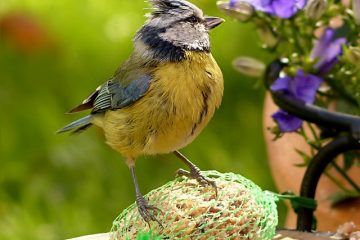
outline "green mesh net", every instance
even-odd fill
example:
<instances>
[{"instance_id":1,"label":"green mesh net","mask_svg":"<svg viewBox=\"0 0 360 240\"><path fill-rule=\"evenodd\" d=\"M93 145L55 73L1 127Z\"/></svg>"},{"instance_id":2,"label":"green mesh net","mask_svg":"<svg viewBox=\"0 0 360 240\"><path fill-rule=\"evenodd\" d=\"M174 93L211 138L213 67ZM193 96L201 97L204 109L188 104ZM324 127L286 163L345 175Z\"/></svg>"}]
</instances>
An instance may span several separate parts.
<instances>
[{"instance_id":1,"label":"green mesh net","mask_svg":"<svg viewBox=\"0 0 360 240\"><path fill-rule=\"evenodd\" d=\"M135 239L139 233L150 230L154 236L158 236L158 239L235 239L264 240L271 239L275 235L275 231L278 221L276 205L277 197L269 192L263 191L255 184L249 180L239 175L231 173L220 173L216 171L204 171L203 174L215 180L218 188L218 196L216 199L213 187L205 187L201 186L194 180L181 177L174 180L148 193L145 197L149 200L149 204L154 205L162 211L155 214L156 218L162 223L163 228L159 226L156 222L151 222L151 230L145 221L140 217L135 203L123 211L114 222L112 230L113 234L111 239Z\"/></svg>"}]
</instances>

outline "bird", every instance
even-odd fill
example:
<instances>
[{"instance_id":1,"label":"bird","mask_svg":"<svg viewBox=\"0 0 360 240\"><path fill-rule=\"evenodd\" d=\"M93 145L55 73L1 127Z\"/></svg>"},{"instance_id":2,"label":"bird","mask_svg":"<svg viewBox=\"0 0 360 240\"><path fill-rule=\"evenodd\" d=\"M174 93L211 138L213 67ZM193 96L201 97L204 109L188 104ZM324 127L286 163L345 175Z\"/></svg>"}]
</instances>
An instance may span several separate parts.
<instances>
[{"instance_id":1,"label":"bird","mask_svg":"<svg viewBox=\"0 0 360 240\"><path fill-rule=\"evenodd\" d=\"M107 143L110 147L122 155L130 170L135 190L135 197L138 210L142 218L150 225L151 220L162 224L155 216L155 212L162 211L145 199L140 190L135 169L136 159L140 156L173 153L188 167L189 171L182 169L177 170L178 175L196 179L198 183L204 186L213 186L217 195L216 182L202 174L199 168L188 159L179 151L193 141L208 123L221 103L224 88L222 72L211 53L209 31L224 22L222 18L203 15L203 11L194 4L184 0L148 0L153 10L146 15L147 19L144 25L137 31L133 40L133 51L129 57L115 72L107 81L102 84L79 105L68 112L75 113L86 110L90 111L89 115L73 122L60 129L57 133L69 132L74 133L80 133L94 125L102 129Z\"/></svg>"}]
</instances>

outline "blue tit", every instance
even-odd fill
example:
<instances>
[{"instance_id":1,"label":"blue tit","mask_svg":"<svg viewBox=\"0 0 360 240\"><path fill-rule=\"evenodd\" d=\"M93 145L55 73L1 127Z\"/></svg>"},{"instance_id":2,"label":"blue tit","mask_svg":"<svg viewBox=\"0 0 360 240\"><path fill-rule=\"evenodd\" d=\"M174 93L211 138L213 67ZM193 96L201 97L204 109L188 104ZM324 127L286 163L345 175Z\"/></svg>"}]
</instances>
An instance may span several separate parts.
<instances>
[{"instance_id":1,"label":"blue tit","mask_svg":"<svg viewBox=\"0 0 360 240\"><path fill-rule=\"evenodd\" d=\"M139 212L146 222L155 221L161 224L154 216L154 212L157 208L151 205L145 200L140 191L135 172L135 159L141 155L163 154L172 152L188 166L190 171L178 170L178 174L193 178L203 185L210 185L217 189L214 181L203 176L198 168L183 155L178 150L189 144L206 126L221 102L223 91L223 76L221 71L210 51L209 31L223 22L221 18L204 16L203 11L193 4L184 0L149 0L153 7L153 11L149 14L146 22L137 32L134 38L134 50L128 60L122 64L110 79L100 86L86 99L78 106L69 112L73 113L91 109L91 114L71 123L58 131L58 133L67 132L79 133L93 125L100 127L103 131L108 145L122 155L131 172L136 194L136 201Z\"/></svg>"}]
</instances>

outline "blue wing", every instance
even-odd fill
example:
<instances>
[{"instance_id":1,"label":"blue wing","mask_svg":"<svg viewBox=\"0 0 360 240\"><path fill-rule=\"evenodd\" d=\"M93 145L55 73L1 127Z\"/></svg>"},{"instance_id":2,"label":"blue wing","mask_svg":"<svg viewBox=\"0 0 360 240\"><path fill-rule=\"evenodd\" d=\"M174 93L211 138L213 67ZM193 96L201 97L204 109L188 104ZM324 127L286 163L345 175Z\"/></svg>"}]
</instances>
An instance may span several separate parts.
<instances>
[{"instance_id":1,"label":"blue wing","mask_svg":"<svg viewBox=\"0 0 360 240\"><path fill-rule=\"evenodd\" d=\"M81 104L69 111L69 113L73 113L89 109L93 109L91 113L103 112L101 111L120 109L128 106L135 102L144 95L147 91L149 87L151 79L152 79L151 75L143 75L125 85L120 81L113 79L109 80L99 87L86 99Z\"/></svg>"},{"instance_id":2,"label":"blue wing","mask_svg":"<svg viewBox=\"0 0 360 240\"><path fill-rule=\"evenodd\" d=\"M95 92L94 92L78 106L71 110L70 113L78 112L83 110L92 109L92 113L102 112L102 111L118 109L126 107L135 102L145 94L149 88L153 73L156 68L156 64L151 64L138 57L137 55L131 55L130 58L121 65L112 78L97 88Z\"/></svg>"},{"instance_id":3,"label":"blue wing","mask_svg":"<svg viewBox=\"0 0 360 240\"><path fill-rule=\"evenodd\" d=\"M135 102L144 95L147 91L149 87L150 83L152 77L148 75L144 75L139 78L132 81L126 86L122 86L121 82L112 80L108 81L100 87L99 91L95 99L94 98L92 113L100 112L106 110L111 110L123 108L128 106Z\"/></svg>"}]
</instances>

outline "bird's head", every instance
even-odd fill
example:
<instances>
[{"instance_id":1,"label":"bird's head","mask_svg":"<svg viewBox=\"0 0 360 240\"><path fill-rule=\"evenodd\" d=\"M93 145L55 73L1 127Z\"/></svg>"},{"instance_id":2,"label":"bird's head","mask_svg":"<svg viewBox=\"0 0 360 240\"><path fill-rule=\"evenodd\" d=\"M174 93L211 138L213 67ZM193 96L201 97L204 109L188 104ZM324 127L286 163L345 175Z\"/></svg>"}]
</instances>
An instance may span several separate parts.
<instances>
[{"instance_id":1,"label":"bird's head","mask_svg":"<svg viewBox=\"0 0 360 240\"><path fill-rule=\"evenodd\" d=\"M142 28L137 33L135 39L135 48L141 46L141 50L145 49L153 53L154 57L167 60L176 61L181 60L184 56L185 51L202 51L209 52L210 50L209 30L213 29L224 21L222 18L204 16L203 11L193 4L184 0L149 0L153 7L153 12L148 15L148 20Z\"/></svg>"}]
</instances>

